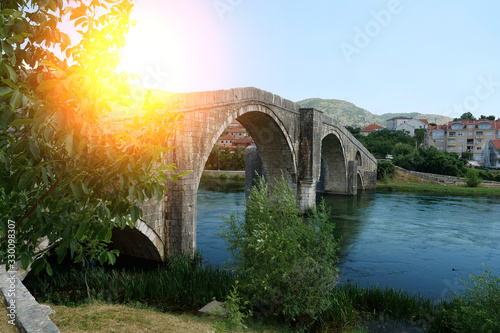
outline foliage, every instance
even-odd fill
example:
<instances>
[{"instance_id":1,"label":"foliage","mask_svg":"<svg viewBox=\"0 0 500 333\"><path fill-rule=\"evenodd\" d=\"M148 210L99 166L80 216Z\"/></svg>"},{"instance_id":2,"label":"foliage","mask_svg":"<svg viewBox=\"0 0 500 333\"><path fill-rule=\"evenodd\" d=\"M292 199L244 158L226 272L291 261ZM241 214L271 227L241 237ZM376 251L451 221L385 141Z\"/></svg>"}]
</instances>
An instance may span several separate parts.
<instances>
[{"instance_id":1,"label":"foliage","mask_svg":"<svg viewBox=\"0 0 500 333\"><path fill-rule=\"evenodd\" d=\"M222 147L215 145L210 154L206 163L206 170L245 170L245 148L241 147L237 147L233 152L230 147Z\"/></svg>"},{"instance_id":2,"label":"foliage","mask_svg":"<svg viewBox=\"0 0 500 333\"><path fill-rule=\"evenodd\" d=\"M437 331L468 332L500 332L500 277L493 275L489 269L485 268L485 272L481 275L469 274L469 281L462 281L467 290L452 300L442 302L433 324L433 328Z\"/></svg>"},{"instance_id":3,"label":"foliage","mask_svg":"<svg viewBox=\"0 0 500 333\"><path fill-rule=\"evenodd\" d=\"M102 262L114 263L117 252L105 250L113 228L132 225L143 213L136 203L142 203L147 198L161 198L165 190L166 172L173 171L173 165L163 163L163 155L169 150L168 141L176 133L178 115L147 97L141 112L131 119L114 119L107 117L113 104L129 105L127 81L131 75L115 72L129 26L129 15L133 7L130 0L104 1L76 0L73 8L58 0L37 1L12 0L0 3L0 36L2 48L0 68L0 177L0 209L2 221L12 220L16 223L15 231L16 259L20 259L25 267L33 256L40 240L46 237L51 248L55 248L61 262L68 251L77 260L83 260L84 256L96 257ZM58 21L67 16L82 38L77 44L72 44L68 36L58 29ZM43 256L39 256L32 266L37 273L44 267L50 274L51 268ZM7 241L1 240L0 261L7 260ZM58 48L67 58L60 60L51 50ZM0 234L6 234L6 224L2 222Z\"/></svg>"},{"instance_id":4,"label":"foliage","mask_svg":"<svg viewBox=\"0 0 500 333\"><path fill-rule=\"evenodd\" d=\"M488 116L482 115L481 115L479 119L482 120L482 119L495 121L496 119L497 118L493 115Z\"/></svg>"},{"instance_id":5,"label":"foliage","mask_svg":"<svg viewBox=\"0 0 500 333\"><path fill-rule=\"evenodd\" d=\"M454 121L465 120L476 120L476 119L471 112L465 112L467 113L463 113L460 118L455 118Z\"/></svg>"},{"instance_id":6,"label":"foliage","mask_svg":"<svg viewBox=\"0 0 500 333\"><path fill-rule=\"evenodd\" d=\"M455 176L460 176L463 174L466 161L458 156L458 154L449 152L442 152L434 147L425 148L420 146L418 149L400 144L396 144L393 151L394 158L393 160L395 164L405 169L414 171Z\"/></svg>"},{"instance_id":7,"label":"foliage","mask_svg":"<svg viewBox=\"0 0 500 333\"><path fill-rule=\"evenodd\" d=\"M468 169L464 177L464 180L467 186L470 187L475 187L479 186L482 182L482 180L480 176L479 177L479 172L473 169Z\"/></svg>"},{"instance_id":8,"label":"foliage","mask_svg":"<svg viewBox=\"0 0 500 333\"><path fill-rule=\"evenodd\" d=\"M377 179L383 179L387 176L390 180L394 176L396 172L396 168L394 164L390 161L379 161L377 167Z\"/></svg>"},{"instance_id":9,"label":"foliage","mask_svg":"<svg viewBox=\"0 0 500 333\"><path fill-rule=\"evenodd\" d=\"M386 184L377 184L377 191L382 191L386 190L413 193L434 193L442 195L469 196L467 197L480 196L500 197L500 189L498 186L494 187L477 187L455 186L432 185L424 184L401 184L392 182L388 187Z\"/></svg>"},{"instance_id":10,"label":"foliage","mask_svg":"<svg viewBox=\"0 0 500 333\"><path fill-rule=\"evenodd\" d=\"M224 308L227 312L224 316L224 320L216 322L214 326L215 332L238 331L244 331L247 327L243 322L252 314L251 310L246 311L245 306L248 305L248 301L243 301L243 298L238 294L237 286L239 281L236 280L232 291L229 292L224 303Z\"/></svg>"},{"instance_id":11,"label":"foliage","mask_svg":"<svg viewBox=\"0 0 500 333\"><path fill-rule=\"evenodd\" d=\"M382 129L382 130L370 133L368 136L362 137L358 139L375 157L379 158L383 158L387 154L391 152L397 143L412 145L414 145L414 141L412 137L403 131L391 131L386 129Z\"/></svg>"},{"instance_id":12,"label":"foliage","mask_svg":"<svg viewBox=\"0 0 500 333\"><path fill-rule=\"evenodd\" d=\"M137 270L128 271L94 266L90 268L87 274L87 279L92 300L103 301L113 303L127 303L142 302L160 309L181 309L185 307L199 307L205 305L215 297L223 299L228 295L235 278L229 272L217 267L196 265L191 258L184 256L173 257L167 264L147 271ZM54 273L52 277L44 272L37 275L29 275L24 282L30 291L40 302L49 302L53 304L76 305L88 302L83 270L75 265L56 265L54 269Z\"/></svg>"},{"instance_id":13,"label":"foliage","mask_svg":"<svg viewBox=\"0 0 500 333\"><path fill-rule=\"evenodd\" d=\"M473 153L469 151L465 151L461 153L461 158L466 161L468 161L472 160L473 156Z\"/></svg>"},{"instance_id":14,"label":"foliage","mask_svg":"<svg viewBox=\"0 0 500 333\"><path fill-rule=\"evenodd\" d=\"M419 146L425 143L425 136L427 132L427 129L423 128L417 128L419 129L415 129L415 139L417 146Z\"/></svg>"},{"instance_id":15,"label":"foliage","mask_svg":"<svg viewBox=\"0 0 500 333\"><path fill-rule=\"evenodd\" d=\"M304 218L301 213L294 194L284 177L269 186L263 178L259 178L257 186L252 189L247 202L246 218L234 213L225 220L221 235L226 239L227 246L233 257L232 269L240 277L242 294L250 301L255 310L265 315L273 314L282 317L289 322L306 326L318 318L318 314L329 306L327 290L335 285L337 277L337 269L335 264L337 260L338 241L333 238L334 225L328 220L329 212L323 202L314 210Z\"/></svg>"}]
</instances>

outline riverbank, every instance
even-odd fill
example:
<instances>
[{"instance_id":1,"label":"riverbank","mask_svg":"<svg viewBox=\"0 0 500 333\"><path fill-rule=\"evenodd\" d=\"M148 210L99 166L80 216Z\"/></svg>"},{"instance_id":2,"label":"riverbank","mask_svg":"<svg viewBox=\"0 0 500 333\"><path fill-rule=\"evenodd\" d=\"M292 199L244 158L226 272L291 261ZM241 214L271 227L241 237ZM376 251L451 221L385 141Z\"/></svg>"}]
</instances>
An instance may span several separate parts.
<instances>
[{"instance_id":1,"label":"riverbank","mask_svg":"<svg viewBox=\"0 0 500 333\"><path fill-rule=\"evenodd\" d=\"M500 196L500 186L485 185L481 185L477 187L468 187L463 183L447 184L432 180L425 179L417 176L402 172L398 170L389 183L385 183L381 181L377 182L376 191L400 192L421 193L431 193L447 195L474 196Z\"/></svg>"},{"instance_id":2,"label":"riverbank","mask_svg":"<svg viewBox=\"0 0 500 333\"><path fill-rule=\"evenodd\" d=\"M204 179L214 179L229 180L233 180L244 181L245 179L245 171L241 171L221 170L204 170L201 178Z\"/></svg>"}]
</instances>

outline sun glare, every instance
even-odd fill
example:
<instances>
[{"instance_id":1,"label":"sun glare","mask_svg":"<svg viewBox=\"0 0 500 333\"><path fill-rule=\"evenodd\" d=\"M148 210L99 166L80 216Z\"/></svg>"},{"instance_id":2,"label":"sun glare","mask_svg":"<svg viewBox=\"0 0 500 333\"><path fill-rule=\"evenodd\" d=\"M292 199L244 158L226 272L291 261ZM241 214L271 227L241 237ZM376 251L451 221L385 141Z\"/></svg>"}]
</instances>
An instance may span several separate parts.
<instances>
[{"instance_id":1,"label":"sun glare","mask_svg":"<svg viewBox=\"0 0 500 333\"><path fill-rule=\"evenodd\" d=\"M217 89L220 73L223 67L223 52L221 42L216 31L213 13L207 12L207 7L193 1L166 1L138 0L130 18L136 22L130 29L125 47L122 51L122 59L119 69L138 75L142 79L133 83L146 88L161 89L174 92L184 92L213 89Z\"/></svg>"}]
</instances>

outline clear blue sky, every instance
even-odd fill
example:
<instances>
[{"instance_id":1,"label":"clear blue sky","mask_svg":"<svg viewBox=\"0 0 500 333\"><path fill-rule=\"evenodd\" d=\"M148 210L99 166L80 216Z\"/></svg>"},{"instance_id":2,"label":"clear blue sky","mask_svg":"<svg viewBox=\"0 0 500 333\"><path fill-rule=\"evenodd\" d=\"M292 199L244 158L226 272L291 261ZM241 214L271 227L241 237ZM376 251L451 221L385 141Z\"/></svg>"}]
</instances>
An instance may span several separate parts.
<instances>
[{"instance_id":1,"label":"clear blue sky","mask_svg":"<svg viewBox=\"0 0 500 333\"><path fill-rule=\"evenodd\" d=\"M376 114L391 112L411 112L432 113L456 117L467 111L477 116L482 114L500 116L500 2L480 0L476 1L467 0L366 0L354 1L338 0L310 1L280 0L137 0L135 15L139 23L131 29L128 48L124 56L124 66L144 77L144 85L179 92L224 89L253 86L295 101L313 97L342 99L351 102Z\"/></svg>"}]
</instances>

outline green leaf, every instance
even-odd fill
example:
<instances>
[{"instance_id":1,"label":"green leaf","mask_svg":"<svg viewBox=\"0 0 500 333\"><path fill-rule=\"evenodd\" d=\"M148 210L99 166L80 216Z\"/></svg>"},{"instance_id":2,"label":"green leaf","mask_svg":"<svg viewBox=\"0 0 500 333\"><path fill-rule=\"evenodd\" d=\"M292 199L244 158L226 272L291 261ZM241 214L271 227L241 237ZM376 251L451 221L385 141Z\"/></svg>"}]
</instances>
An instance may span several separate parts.
<instances>
[{"instance_id":1,"label":"green leaf","mask_svg":"<svg viewBox=\"0 0 500 333\"><path fill-rule=\"evenodd\" d=\"M46 261L46 266L45 266L47 274L50 276L54 275L53 274L53 271L50 264L47 262Z\"/></svg>"},{"instance_id":2,"label":"green leaf","mask_svg":"<svg viewBox=\"0 0 500 333\"><path fill-rule=\"evenodd\" d=\"M23 174L20 178L18 185L20 189L24 189L31 188L35 177L35 175L32 170L29 170Z\"/></svg>"},{"instance_id":3,"label":"green leaf","mask_svg":"<svg viewBox=\"0 0 500 333\"><path fill-rule=\"evenodd\" d=\"M73 155L73 134L70 134L66 136L65 141L65 148L68 153L68 154L71 158Z\"/></svg>"},{"instance_id":4,"label":"green leaf","mask_svg":"<svg viewBox=\"0 0 500 333\"><path fill-rule=\"evenodd\" d=\"M21 262L23 269L27 270L30 260L31 260L30 256L26 253L24 253L21 257Z\"/></svg>"},{"instance_id":5,"label":"green leaf","mask_svg":"<svg viewBox=\"0 0 500 333\"><path fill-rule=\"evenodd\" d=\"M48 116L52 114L52 110L45 108L40 108L35 114L33 124L33 130L37 132L42 123L46 120Z\"/></svg>"},{"instance_id":6,"label":"green leaf","mask_svg":"<svg viewBox=\"0 0 500 333\"><path fill-rule=\"evenodd\" d=\"M30 151L36 160L40 159L40 150L37 141L29 140L29 143Z\"/></svg>"},{"instance_id":7,"label":"green leaf","mask_svg":"<svg viewBox=\"0 0 500 333\"><path fill-rule=\"evenodd\" d=\"M10 127L14 127L19 126L31 124L33 123L33 119L27 118L23 118L21 119L16 119L12 121L9 125Z\"/></svg>"},{"instance_id":8,"label":"green leaf","mask_svg":"<svg viewBox=\"0 0 500 333\"><path fill-rule=\"evenodd\" d=\"M116 258L114 254L110 252L107 252L108 260L111 265L114 265L116 261Z\"/></svg>"},{"instance_id":9,"label":"green leaf","mask_svg":"<svg viewBox=\"0 0 500 333\"><path fill-rule=\"evenodd\" d=\"M87 230L90 222L86 221L82 223L81 223L77 231L76 236L79 241L81 241L83 236Z\"/></svg>"},{"instance_id":10,"label":"green leaf","mask_svg":"<svg viewBox=\"0 0 500 333\"><path fill-rule=\"evenodd\" d=\"M1 88L0 86L0 98L4 98L8 97L9 94L12 93L13 89L9 87L2 86Z\"/></svg>"},{"instance_id":11,"label":"green leaf","mask_svg":"<svg viewBox=\"0 0 500 333\"><path fill-rule=\"evenodd\" d=\"M16 83L17 81L17 75L13 68L7 63L5 62L3 62L4 68L8 74L9 79L13 82Z\"/></svg>"},{"instance_id":12,"label":"green leaf","mask_svg":"<svg viewBox=\"0 0 500 333\"><path fill-rule=\"evenodd\" d=\"M10 100L10 104L12 108L16 109L20 106L22 102L23 94L18 91L20 90L15 90L12 95Z\"/></svg>"},{"instance_id":13,"label":"green leaf","mask_svg":"<svg viewBox=\"0 0 500 333\"><path fill-rule=\"evenodd\" d=\"M138 220L142 215L142 209L136 206L132 206L131 209L131 220L134 222Z\"/></svg>"},{"instance_id":14,"label":"green leaf","mask_svg":"<svg viewBox=\"0 0 500 333\"><path fill-rule=\"evenodd\" d=\"M74 195L77 199L81 200L83 196L81 190L81 189L78 185L73 182L69 184Z\"/></svg>"}]
</instances>

